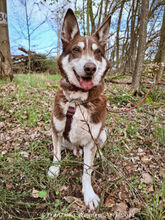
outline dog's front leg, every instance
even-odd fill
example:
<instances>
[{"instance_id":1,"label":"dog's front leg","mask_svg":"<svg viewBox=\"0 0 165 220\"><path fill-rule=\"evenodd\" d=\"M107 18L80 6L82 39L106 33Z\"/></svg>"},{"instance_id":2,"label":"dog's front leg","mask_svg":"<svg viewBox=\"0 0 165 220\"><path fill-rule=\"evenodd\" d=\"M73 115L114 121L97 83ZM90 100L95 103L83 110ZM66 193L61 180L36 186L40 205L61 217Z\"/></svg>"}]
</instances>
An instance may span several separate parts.
<instances>
[{"instance_id":1,"label":"dog's front leg","mask_svg":"<svg viewBox=\"0 0 165 220\"><path fill-rule=\"evenodd\" d=\"M59 164L61 160L61 136L56 136L58 135L53 132L52 133L53 147L53 161L54 165L49 168L48 175L50 177L54 177L59 175L60 169L60 164Z\"/></svg>"},{"instance_id":2,"label":"dog's front leg","mask_svg":"<svg viewBox=\"0 0 165 220\"><path fill-rule=\"evenodd\" d=\"M87 206L92 210L93 210L98 207L99 202L100 200L98 196L94 191L92 186L91 181L92 168L95 155L97 147L96 147L95 143L91 143L84 147L84 165L82 181L82 191L84 195L84 201Z\"/></svg>"}]
</instances>

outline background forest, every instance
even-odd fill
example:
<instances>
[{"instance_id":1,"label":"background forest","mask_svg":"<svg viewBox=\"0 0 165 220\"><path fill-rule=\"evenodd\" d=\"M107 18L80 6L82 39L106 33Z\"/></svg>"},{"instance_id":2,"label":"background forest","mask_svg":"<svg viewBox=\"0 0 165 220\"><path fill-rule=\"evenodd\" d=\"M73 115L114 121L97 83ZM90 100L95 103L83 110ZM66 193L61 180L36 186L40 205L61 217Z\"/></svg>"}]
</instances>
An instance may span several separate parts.
<instances>
[{"instance_id":1,"label":"background forest","mask_svg":"<svg viewBox=\"0 0 165 220\"><path fill-rule=\"evenodd\" d=\"M0 219L6 220L11 219L115 219L134 219L163 220L165 216L165 0L81 0L0 0L0 196ZM108 138L103 151L104 159L94 159L97 169L94 169L92 180L95 192L101 197L100 208L91 214L84 204L81 190L82 158L75 158L71 152L64 151L62 155L61 172L59 178L53 180L48 178L47 174L48 168L52 163L52 146L50 120L54 96L58 88L61 77L57 64L58 57L62 51L61 38L61 31L64 15L68 8L72 8L76 14L82 35L91 35L101 24L107 16L111 14L110 33L107 40L106 55L112 64L105 79L105 92L108 102L108 109L106 122ZM154 83L158 83L152 89L143 103L132 112L127 110L138 104ZM126 112L118 113L112 113L117 110Z\"/></svg>"},{"instance_id":2,"label":"background forest","mask_svg":"<svg viewBox=\"0 0 165 220\"><path fill-rule=\"evenodd\" d=\"M82 35L89 35L95 32L95 31L109 14L112 15L109 38L107 40L107 56L111 62L112 66L112 70L118 74L132 74L132 81L133 89L135 90L139 89L139 85L144 63L146 67L152 68L155 74L155 80L160 81L164 67L165 57L165 4L163 0L141 1L130 0L124 1L111 1L107 0L95 1L89 0L78 2L77 0L73 1L66 0L62 1L48 0L50 1L28 0L10 0L8 3L9 34L13 67L13 72L26 71L36 71L41 72L46 70L50 73L57 73L57 67L55 66L55 62L61 51L61 45L60 34L64 15L68 7L72 7L74 10L79 22ZM1 43L7 35L1 37ZM26 57L20 55L26 55Z\"/></svg>"}]
</instances>

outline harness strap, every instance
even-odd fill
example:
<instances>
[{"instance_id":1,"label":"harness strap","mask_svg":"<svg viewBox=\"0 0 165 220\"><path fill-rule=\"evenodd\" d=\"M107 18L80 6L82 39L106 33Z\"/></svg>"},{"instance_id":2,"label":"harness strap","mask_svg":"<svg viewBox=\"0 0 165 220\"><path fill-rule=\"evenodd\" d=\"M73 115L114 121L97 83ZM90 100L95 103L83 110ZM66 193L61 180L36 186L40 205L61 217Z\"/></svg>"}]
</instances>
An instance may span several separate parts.
<instances>
[{"instance_id":1,"label":"harness strap","mask_svg":"<svg viewBox=\"0 0 165 220\"><path fill-rule=\"evenodd\" d=\"M64 138L68 140L69 141L70 141L68 135L71 128L71 124L72 122L73 116L75 113L75 107L71 106L69 106L67 112L66 116L66 120L65 129L63 134Z\"/></svg>"}]
</instances>

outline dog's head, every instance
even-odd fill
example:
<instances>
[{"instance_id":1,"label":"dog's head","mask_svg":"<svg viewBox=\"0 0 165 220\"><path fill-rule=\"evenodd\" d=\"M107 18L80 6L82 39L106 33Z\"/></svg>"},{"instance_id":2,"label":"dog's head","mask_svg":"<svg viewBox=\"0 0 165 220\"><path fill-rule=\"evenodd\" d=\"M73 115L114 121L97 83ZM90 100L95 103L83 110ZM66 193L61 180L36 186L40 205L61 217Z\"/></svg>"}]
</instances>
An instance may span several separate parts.
<instances>
[{"instance_id":1,"label":"dog's head","mask_svg":"<svg viewBox=\"0 0 165 220\"><path fill-rule=\"evenodd\" d=\"M109 61L105 57L105 50L106 40L108 36L110 23L110 17L106 20L98 30L91 36L85 36L87 37L80 36L79 26L78 25L77 20L72 10L69 8L64 18L61 37L63 46L63 52L59 58L58 62L61 73L64 78L72 85L87 91L96 86L100 84L110 66Z\"/></svg>"}]
</instances>

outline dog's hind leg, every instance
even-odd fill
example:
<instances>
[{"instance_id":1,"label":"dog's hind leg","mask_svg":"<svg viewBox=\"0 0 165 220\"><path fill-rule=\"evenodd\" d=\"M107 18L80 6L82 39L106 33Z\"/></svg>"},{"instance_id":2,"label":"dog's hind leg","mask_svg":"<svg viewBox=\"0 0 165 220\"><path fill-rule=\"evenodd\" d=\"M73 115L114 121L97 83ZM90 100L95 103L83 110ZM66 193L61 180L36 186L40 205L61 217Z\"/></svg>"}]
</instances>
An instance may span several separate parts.
<instances>
[{"instance_id":1,"label":"dog's hind leg","mask_svg":"<svg viewBox=\"0 0 165 220\"><path fill-rule=\"evenodd\" d=\"M87 206L92 210L93 210L98 207L99 202L100 200L98 196L94 191L91 182L91 175L93 170L92 169L94 159L97 147L96 146L92 141L91 143L84 147L84 166L83 170L82 185L82 191L84 195L84 201Z\"/></svg>"},{"instance_id":2,"label":"dog's hind leg","mask_svg":"<svg viewBox=\"0 0 165 220\"><path fill-rule=\"evenodd\" d=\"M52 132L53 148L53 161L54 165L49 168L48 175L50 177L54 177L59 175L60 169L61 153L61 135L60 137L58 136L53 132Z\"/></svg>"}]
</instances>

